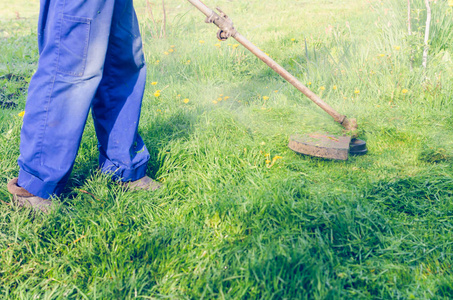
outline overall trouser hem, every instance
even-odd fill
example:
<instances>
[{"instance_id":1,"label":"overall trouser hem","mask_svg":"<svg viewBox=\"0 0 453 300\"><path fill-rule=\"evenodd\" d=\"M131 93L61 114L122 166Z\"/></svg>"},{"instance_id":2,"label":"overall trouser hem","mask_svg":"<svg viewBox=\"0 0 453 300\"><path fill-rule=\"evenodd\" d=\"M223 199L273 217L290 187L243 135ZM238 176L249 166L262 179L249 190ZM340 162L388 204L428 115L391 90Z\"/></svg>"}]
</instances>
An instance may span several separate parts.
<instances>
[{"instance_id":1,"label":"overall trouser hem","mask_svg":"<svg viewBox=\"0 0 453 300\"><path fill-rule=\"evenodd\" d=\"M134 169L128 169L124 170L122 178L122 181L126 181L124 182L131 181L135 181L140 179L146 176L147 164L147 163L144 164Z\"/></svg>"},{"instance_id":2,"label":"overall trouser hem","mask_svg":"<svg viewBox=\"0 0 453 300\"><path fill-rule=\"evenodd\" d=\"M58 196L63 191L65 183L58 184L54 183L45 182L39 178L21 169L20 168L18 179L18 185L26 190L30 193L34 195L45 199L49 199L53 196Z\"/></svg>"},{"instance_id":3,"label":"overall trouser hem","mask_svg":"<svg viewBox=\"0 0 453 300\"><path fill-rule=\"evenodd\" d=\"M103 174L111 175L114 180L118 180L124 182L135 181L140 179L146 176L147 162L144 163L134 168L130 169L123 168L119 169L109 160L105 160L101 165L101 170Z\"/></svg>"}]
</instances>

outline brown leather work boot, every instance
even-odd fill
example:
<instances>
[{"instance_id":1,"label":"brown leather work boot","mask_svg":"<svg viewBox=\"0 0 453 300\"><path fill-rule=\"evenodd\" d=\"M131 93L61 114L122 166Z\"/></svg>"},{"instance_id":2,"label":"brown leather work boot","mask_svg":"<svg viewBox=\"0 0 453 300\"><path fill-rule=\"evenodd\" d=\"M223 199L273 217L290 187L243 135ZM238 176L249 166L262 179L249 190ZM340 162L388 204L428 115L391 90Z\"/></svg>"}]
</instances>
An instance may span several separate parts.
<instances>
[{"instance_id":1,"label":"brown leather work boot","mask_svg":"<svg viewBox=\"0 0 453 300\"><path fill-rule=\"evenodd\" d=\"M161 183L155 181L149 177L147 176L142 177L142 178L135 181L125 182L124 184L127 188L129 190L134 191L143 190L154 191L160 188L161 188L162 184L159 184Z\"/></svg>"},{"instance_id":2,"label":"brown leather work boot","mask_svg":"<svg viewBox=\"0 0 453 300\"><path fill-rule=\"evenodd\" d=\"M30 207L36 211L40 211L46 214L50 212L53 205L52 201L47 199L42 198L34 195L30 193L25 189L17 185L18 178L13 178L7 185L8 190L13 196L13 201L20 207Z\"/></svg>"}]
</instances>

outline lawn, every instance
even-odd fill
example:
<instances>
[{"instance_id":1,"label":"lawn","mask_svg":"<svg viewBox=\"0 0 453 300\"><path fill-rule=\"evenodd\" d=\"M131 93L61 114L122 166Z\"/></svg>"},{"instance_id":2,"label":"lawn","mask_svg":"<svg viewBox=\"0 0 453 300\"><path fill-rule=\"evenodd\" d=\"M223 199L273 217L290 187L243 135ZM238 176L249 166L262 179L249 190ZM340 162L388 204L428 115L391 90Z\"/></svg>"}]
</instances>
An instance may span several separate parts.
<instances>
[{"instance_id":1,"label":"lawn","mask_svg":"<svg viewBox=\"0 0 453 300\"><path fill-rule=\"evenodd\" d=\"M144 1L134 1L141 25L148 70L148 79L139 130L152 155L147 173L164 184L157 192L128 192L97 171L97 144L92 120L88 121L73 173L56 210L50 215L41 215L13 206L5 184L17 174L21 123L28 83L38 63L36 27L39 2L19 0L0 4L0 226L0 299L340 299L453 299L453 43L453 9L446 0L431 1L433 15L427 69L421 67L426 15L424 0L412 0L412 35L408 35L406 1L381 0L297 1L287 0L203 1L211 7L219 6L231 17L239 31L340 112L359 121L359 137L367 142L369 153L340 162L295 154L287 146L290 134L324 130L341 135L342 129L318 107L232 39L219 43L214 25L204 23L204 16L186 1L166 0L167 21L166 36L159 37L163 22L160 1L151 1L155 24Z\"/></svg>"}]
</instances>

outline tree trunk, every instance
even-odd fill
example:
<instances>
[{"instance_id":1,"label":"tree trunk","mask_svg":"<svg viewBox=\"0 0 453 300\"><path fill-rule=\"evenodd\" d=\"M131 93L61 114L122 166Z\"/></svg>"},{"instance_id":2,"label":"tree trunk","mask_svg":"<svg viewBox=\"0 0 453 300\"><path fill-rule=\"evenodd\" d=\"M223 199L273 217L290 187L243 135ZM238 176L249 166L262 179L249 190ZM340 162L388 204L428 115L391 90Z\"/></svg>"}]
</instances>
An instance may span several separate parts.
<instances>
[{"instance_id":1,"label":"tree trunk","mask_svg":"<svg viewBox=\"0 0 453 300\"><path fill-rule=\"evenodd\" d=\"M423 58L423 62L422 64L423 68L426 68L427 64L428 51L429 47L429 35L431 19L431 10L429 0L425 0L425 3L427 11L427 17L425 30L424 47Z\"/></svg>"}]
</instances>

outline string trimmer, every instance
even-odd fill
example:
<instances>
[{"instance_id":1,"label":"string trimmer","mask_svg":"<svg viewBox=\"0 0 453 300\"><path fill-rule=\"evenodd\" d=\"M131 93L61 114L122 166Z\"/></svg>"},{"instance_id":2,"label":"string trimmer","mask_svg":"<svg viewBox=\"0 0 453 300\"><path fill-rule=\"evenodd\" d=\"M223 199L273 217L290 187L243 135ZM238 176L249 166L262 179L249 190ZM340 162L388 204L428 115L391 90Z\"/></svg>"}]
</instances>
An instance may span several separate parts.
<instances>
[{"instance_id":1,"label":"string trimmer","mask_svg":"<svg viewBox=\"0 0 453 300\"><path fill-rule=\"evenodd\" d=\"M298 153L325 158L334 159L347 160L349 153L356 155L366 154L367 150L365 141L357 139L357 124L356 119L348 119L345 115L341 115L287 71L257 47L250 42L235 29L232 21L223 11L218 8L219 14L212 10L199 0L187 0L192 4L207 17L206 23L213 23L220 28L217 34L218 39L224 41L231 37L235 39L241 44L275 71L331 116L337 122L343 126L345 130L345 135L341 136L337 136L323 133L316 133L305 135L301 135L295 134L290 137L289 148Z\"/></svg>"}]
</instances>

